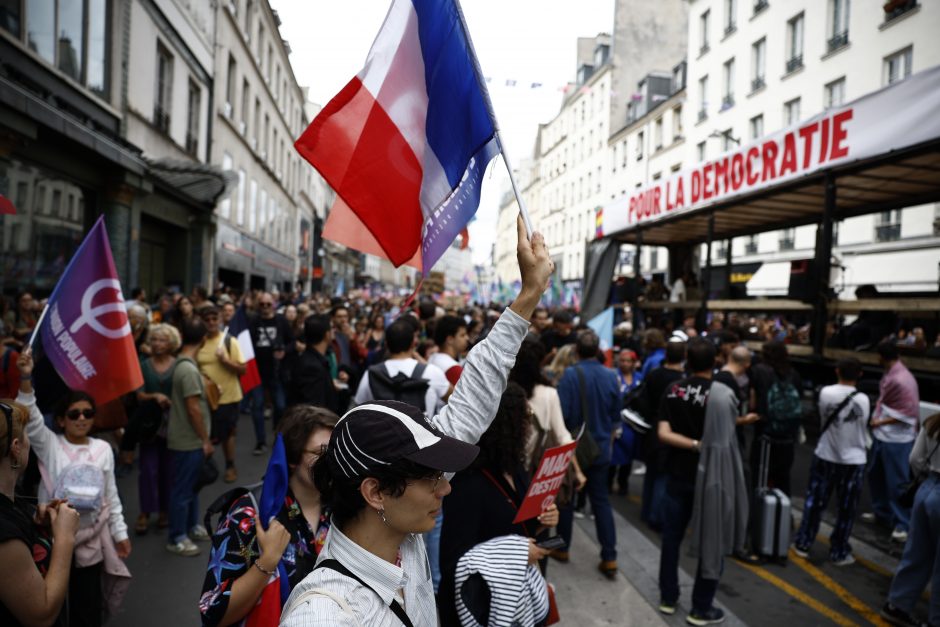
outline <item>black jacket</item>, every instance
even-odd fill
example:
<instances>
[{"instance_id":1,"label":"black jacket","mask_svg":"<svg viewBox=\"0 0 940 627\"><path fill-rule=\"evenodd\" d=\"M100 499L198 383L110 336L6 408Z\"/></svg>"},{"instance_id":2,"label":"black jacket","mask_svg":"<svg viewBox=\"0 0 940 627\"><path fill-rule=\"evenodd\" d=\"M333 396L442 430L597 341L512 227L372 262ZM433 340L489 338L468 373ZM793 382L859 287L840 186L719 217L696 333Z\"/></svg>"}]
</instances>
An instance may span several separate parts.
<instances>
[{"instance_id":1,"label":"black jacket","mask_svg":"<svg viewBox=\"0 0 940 627\"><path fill-rule=\"evenodd\" d=\"M291 377L288 400L290 404L304 403L326 408L336 413L340 411L337 391L334 387L327 357L312 347L308 347L304 352L300 354Z\"/></svg>"}]
</instances>

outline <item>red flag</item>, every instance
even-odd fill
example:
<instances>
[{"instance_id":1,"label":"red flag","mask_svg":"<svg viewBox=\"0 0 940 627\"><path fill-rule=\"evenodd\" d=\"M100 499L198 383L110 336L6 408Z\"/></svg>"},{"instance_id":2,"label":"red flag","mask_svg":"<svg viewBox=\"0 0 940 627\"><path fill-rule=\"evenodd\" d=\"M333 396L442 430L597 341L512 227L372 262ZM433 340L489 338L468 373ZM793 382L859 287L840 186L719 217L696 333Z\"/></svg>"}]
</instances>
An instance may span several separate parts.
<instances>
[{"instance_id":1,"label":"red flag","mask_svg":"<svg viewBox=\"0 0 940 627\"><path fill-rule=\"evenodd\" d=\"M261 384L261 380L257 365L249 328L248 319L243 306L240 305L231 321L227 333L237 340L247 369L245 374L241 375L240 382L243 392L246 393Z\"/></svg>"},{"instance_id":2,"label":"red flag","mask_svg":"<svg viewBox=\"0 0 940 627\"><path fill-rule=\"evenodd\" d=\"M1 194L0 195L0 215L14 215L17 213L15 207L12 202L8 198Z\"/></svg>"}]
</instances>

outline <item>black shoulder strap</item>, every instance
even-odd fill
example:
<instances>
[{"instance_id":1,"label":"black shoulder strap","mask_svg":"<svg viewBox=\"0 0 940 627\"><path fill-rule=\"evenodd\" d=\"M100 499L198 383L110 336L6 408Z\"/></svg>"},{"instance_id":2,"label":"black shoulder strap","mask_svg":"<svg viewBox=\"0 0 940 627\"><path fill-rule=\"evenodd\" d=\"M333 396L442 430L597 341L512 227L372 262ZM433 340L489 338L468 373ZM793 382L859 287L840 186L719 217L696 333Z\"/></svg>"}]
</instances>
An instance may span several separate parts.
<instances>
[{"instance_id":1,"label":"black shoulder strap","mask_svg":"<svg viewBox=\"0 0 940 627\"><path fill-rule=\"evenodd\" d=\"M586 429L590 430L590 422L589 401L587 393L585 378L581 366L574 366L579 382L581 402L581 408L582 418Z\"/></svg>"},{"instance_id":2,"label":"black shoulder strap","mask_svg":"<svg viewBox=\"0 0 940 627\"><path fill-rule=\"evenodd\" d=\"M375 590L358 576L352 572L340 562L334 559L325 559L314 566L314 570L321 568L327 568L337 572L356 581L379 596ZM415 627L399 603L393 599L389 605L390 609L402 623L406 627Z\"/></svg>"},{"instance_id":3,"label":"black shoulder strap","mask_svg":"<svg viewBox=\"0 0 940 627\"><path fill-rule=\"evenodd\" d=\"M418 361L410 377L417 380L423 379L423 375L426 369L427 365Z\"/></svg>"},{"instance_id":4,"label":"black shoulder strap","mask_svg":"<svg viewBox=\"0 0 940 627\"><path fill-rule=\"evenodd\" d=\"M831 425L836 419L843 409L845 409L854 397L861 392L854 390L845 397L842 401L829 415L820 433L821 436Z\"/></svg>"}]
</instances>

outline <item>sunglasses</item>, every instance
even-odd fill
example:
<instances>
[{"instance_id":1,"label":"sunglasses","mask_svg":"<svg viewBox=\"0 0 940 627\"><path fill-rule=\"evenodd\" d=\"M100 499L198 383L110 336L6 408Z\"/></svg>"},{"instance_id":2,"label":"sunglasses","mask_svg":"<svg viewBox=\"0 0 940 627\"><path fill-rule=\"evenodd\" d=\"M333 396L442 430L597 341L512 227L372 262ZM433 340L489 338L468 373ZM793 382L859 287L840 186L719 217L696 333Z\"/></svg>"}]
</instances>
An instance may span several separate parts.
<instances>
[{"instance_id":1,"label":"sunglasses","mask_svg":"<svg viewBox=\"0 0 940 627\"><path fill-rule=\"evenodd\" d=\"M70 410L65 414L68 419L73 420L77 420L83 417L87 419L93 419L97 412L93 409L88 408L83 410L75 409Z\"/></svg>"}]
</instances>

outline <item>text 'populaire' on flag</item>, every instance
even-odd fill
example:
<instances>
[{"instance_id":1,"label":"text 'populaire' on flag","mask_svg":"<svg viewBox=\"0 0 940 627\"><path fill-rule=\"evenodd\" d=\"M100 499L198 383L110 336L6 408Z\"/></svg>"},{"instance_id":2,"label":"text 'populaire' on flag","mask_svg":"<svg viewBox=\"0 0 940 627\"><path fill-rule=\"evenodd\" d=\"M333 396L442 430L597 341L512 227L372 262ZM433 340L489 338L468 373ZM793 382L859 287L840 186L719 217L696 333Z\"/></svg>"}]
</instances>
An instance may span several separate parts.
<instances>
[{"instance_id":1,"label":"text 'populaire' on flag","mask_svg":"<svg viewBox=\"0 0 940 627\"><path fill-rule=\"evenodd\" d=\"M481 179L488 163L499 152L496 128L456 0L395 0L371 49L364 68L332 99L295 143L296 150L320 172L342 201L366 227L387 257L396 267L410 261L420 250L422 271L426 275L470 220L479 206Z\"/></svg>"},{"instance_id":2,"label":"text 'populaire' on flag","mask_svg":"<svg viewBox=\"0 0 940 627\"><path fill-rule=\"evenodd\" d=\"M104 223L102 216L92 228L70 262L47 303L48 310L41 326L38 330L44 351L57 372L70 389L84 391L92 396L99 405L140 387L143 379Z\"/></svg>"}]
</instances>

